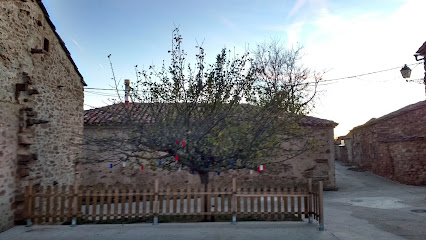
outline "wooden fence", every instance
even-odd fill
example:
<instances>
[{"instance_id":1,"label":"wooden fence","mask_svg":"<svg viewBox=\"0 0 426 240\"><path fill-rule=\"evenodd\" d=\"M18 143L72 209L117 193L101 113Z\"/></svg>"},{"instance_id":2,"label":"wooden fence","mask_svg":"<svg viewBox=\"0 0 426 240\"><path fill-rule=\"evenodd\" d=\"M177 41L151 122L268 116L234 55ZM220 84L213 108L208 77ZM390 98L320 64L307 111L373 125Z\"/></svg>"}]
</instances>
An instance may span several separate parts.
<instances>
[{"instance_id":1,"label":"wooden fence","mask_svg":"<svg viewBox=\"0 0 426 240\"><path fill-rule=\"evenodd\" d=\"M313 185L311 180L304 186L270 185L237 185L235 177L231 186L198 185L194 186L188 185L184 187L167 185L161 186L156 178L153 187L140 189L131 189L124 187L113 187L103 188L97 187L57 186L45 188L41 186L35 187L31 181L25 190L25 202L27 225L36 224L54 224L66 222L79 223L89 222L93 223L114 222L138 222L151 221L157 224L159 220L173 220L173 216L181 217L189 221L193 221L197 219L211 220L219 218L228 219L235 223L236 219L247 220L285 220L306 219L310 222L314 219L318 221L320 230L324 230L323 201L323 185L321 181Z\"/></svg>"}]
</instances>

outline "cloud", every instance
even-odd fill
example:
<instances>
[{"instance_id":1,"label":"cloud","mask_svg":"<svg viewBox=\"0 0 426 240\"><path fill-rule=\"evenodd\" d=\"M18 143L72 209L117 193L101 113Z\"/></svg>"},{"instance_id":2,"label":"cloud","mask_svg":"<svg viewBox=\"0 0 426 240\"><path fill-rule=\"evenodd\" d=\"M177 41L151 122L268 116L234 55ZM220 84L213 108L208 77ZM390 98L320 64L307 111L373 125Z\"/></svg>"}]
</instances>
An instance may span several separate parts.
<instances>
[{"instance_id":1,"label":"cloud","mask_svg":"<svg viewBox=\"0 0 426 240\"><path fill-rule=\"evenodd\" d=\"M305 45L312 50L321 54L316 55L322 59L334 64L338 63L342 67L349 71L356 71L354 67L361 68L361 71L372 70L376 70L378 66L387 66L393 62L398 62L409 58L413 60L412 55L426 38L426 33L420 31L419 26L415 23L421 21L421 9L426 8L426 2L423 3L424 8L412 3L415 1L408 1L398 8L390 12L377 11L364 13L353 16L348 16L344 12L337 14L332 14L326 9L322 9L320 15L308 24L311 30L311 34L305 40ZM346 64L335 60L343 57L345 58L345 62L356 62L357 64L350 67ZM292 32L296 34L297 30Z\"/></svg>"},{"instance_id":2,"label":"cloud","mask_svg":"<svg viewBox=\"0 0 426 240\"><path fill-rule=\"evenodd\" d=\"M288 46L293 46L300 42L301 33L305 24L304 22L296 22L287 27L285 31L287 36L287 42Z\"/></svg>"},{"instance_id":3,"label":"cloud","mask_svg":"<svg viewBox=\"0 0 426 240\"><path fill-rule=\"evenodd\" d=\"M327 6L327 0L297 0L296 2L290 11L287 17L288 18L290 18L296 15L300 15L299 14L302 8L308 9L309 14L306 16L309 16L318 9L322 8Z\"/></svg>"},{"instance_id":4,"label":"cloud","mask_svg":"<svg viewBox=\"0 0 426 240\"><path fill-rule=\"evenodd\" d=\"M288 17L292 17L294 15L306 4L307 0L297 0L295 4L291 10L290 11Z\"/></svg>"},{"instance_id":5,"label":"cloud","mask_svg":"<svg viewBox=\"0 0 426 240\"><path fill-rule=\"evenodd\" d=\"M292 40L301 39L307 55L304 60L304 64L317 69L333 69L324 76L325 79L355 75L401 66L415 62L413 54L426 39L426 32L421 30L421 24L423 16L423 9L426 9L426 1L416 0L407 0L409 1L398 2L391 8L359 13L343 9L333 12L324 7L320 11L301 26L295 22L287 31ZM424 99L424 89L421 85L406 83L401 77L398 69L377 74L369 75L358 78L346 79L333 84L322 87L326 92L318 104L316 110L318 117L330 119L340 123L335 129L336 135L345 135L351 128L364 123L373 117L379 117L405 106ZM423 78L423 68L416 67L412 73L412 78Z\"/></svg>"},{"instance_id":6,"label":"cloud","mask_svg":"<svg viewBox=\"0 0 426 240\"><path fill-rule=\"evenodd\" d=\"M221 23L228 27L229 28L234 29L236 28L236 24L234 23L229 19L225 17L221 17L220 19Z\"/></svg>"},{"instance_id":7,"label":"cloud","mask_svg":"<svg viewBox=\"0 0 426 240\"><path fill-rule=\"evenodd\" d=\"M265 25L260 27L261 30L271 31L278 32L284 32L286 31L288 27L284 25Z\"/></svg>"},{"instance_id":8,"label":"cloud","mask_svg":"<svg viewBox=\"0 0 426 240\"><path fill-rule=\"evenodd\" d=\"M293 23L289 25L281 24L283 25L265 25L260 28L263 30L282 33L286 34L285 44L286 42L287 47L295 46L296 45L300 42L301 38L301 33L305 25L305 21L299 21Z\"/></svg>"},{"instance_id":9,"label":"cloud","mask_svg":"<svg viewBox=\"0 0 426 240\"><path fill-rule=\"evenodd\" d=\"M74 44L81 50L82 50L82 48L78 42L73 39L71 39Z\"/></svg>"}]
</instances>

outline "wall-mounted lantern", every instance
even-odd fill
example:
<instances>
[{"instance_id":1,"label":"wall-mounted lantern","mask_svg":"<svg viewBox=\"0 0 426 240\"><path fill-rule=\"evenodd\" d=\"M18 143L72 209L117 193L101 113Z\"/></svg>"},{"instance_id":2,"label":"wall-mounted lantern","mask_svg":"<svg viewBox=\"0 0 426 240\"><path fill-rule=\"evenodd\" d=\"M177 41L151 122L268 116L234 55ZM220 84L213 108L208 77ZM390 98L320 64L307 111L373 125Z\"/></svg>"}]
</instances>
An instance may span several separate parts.
<instances>
[{"instance_id":1,"label":"wall-mounted lantern","mask_svg":"<svg viewBox=\"0 0 426 240\"><path fill-rule=\"evenodd\" d=\"M403 78L410 78L411 74L411 69L405 64L404 66L400 71Z\"/></svg>"},{"instance_id":2,"label":"wall-mounted lantern","mask_svg":"<svg viewBox=\"0 0 426 240\"><path fill-rule=\"evenodd\" d=\"M416 53L414 54L416 61L422 61L423 59L424 69L425 70L424 75L423 82L425 86L425 94L426 92L426 63L425 59L426 53L426 42L424 42L422 46L418 49ZM419 58L422 56L424 58Z\"/></svg>"}]
</instances>

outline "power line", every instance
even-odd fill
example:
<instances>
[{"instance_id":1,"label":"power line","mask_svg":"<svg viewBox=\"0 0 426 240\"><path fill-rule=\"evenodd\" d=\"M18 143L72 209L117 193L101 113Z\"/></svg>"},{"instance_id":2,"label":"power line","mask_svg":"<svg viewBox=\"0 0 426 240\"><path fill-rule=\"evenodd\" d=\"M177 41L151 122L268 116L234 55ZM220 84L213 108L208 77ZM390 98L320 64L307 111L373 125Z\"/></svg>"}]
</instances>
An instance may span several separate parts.
<instances>
[{"instance_id":1,"label":"power line","mask_svg":"<svg viewBox=\"0 0 426 240\"><path fill-rule=\"evenodd\" d=\"M117 95L112 93L97 92L89 91L85 91L85 93L96 95L100 96L111 97L117 97Z\"/></svg>"},{"instance_id":2,"label":"power line","mask_svg":"<svg viewBox=\"0 0 426 240\"><path fill-rule=\"evenodd\" d=\"M382 70L375 71L367 73L366 73L350 76L337 78L324 80L320 81L323 82L334 81L346 79L355 78L362 76L364 76L379 73L389 71L401 68L402 67L395 67L393 68ZM423 62L415 62L417 63L407 64L407 66L418 65L422 63Z\"/></svg>"},{"instance_id":3,"label":"power line","mask_svg":"<svg viewBox=\"0 0 426 240\"><path fill-rule=\"evenodd\" d=\"M97 107L87 104L84 103L84 105L85 105L92 108L97 108Z\"/></svg>"},{"instance_id":4,"label":"power line","mask_svg":"<svg viewBox=\"0 0 426 240\"><path fill-rule=\"evenodd\" d=\"M401 66L397 67L381 70L371 72L355 75L343 77L336 78L330 79L321 80L320 82L307 82L304 84L311 84L328 85L332 83L327 83L323 84L321 83L327 82L340 81L338 80L350 79L368 75L370 75L393 70L399 69L402 67L399 67ZM120 89L96 88L83 88L89 90L109 91L125 91L125 89ZM417 65L416 66L423 63L424 62L415 62L417 63L407 64L407 66ZM415 68L414 66L413 70Z\"/></svg>"},{"instance_id":5,"label":"power line","mask_svg":"<svg viewBox=\"0 0 426 240\"><path fill-rule=\"evenodd\" d=\"M112 90L116 91L116 90L120 91L124 91L124 89L114 89L100 88L92 88L86 87L83 89L88 90Z\"/></svg>"}]
</instances>

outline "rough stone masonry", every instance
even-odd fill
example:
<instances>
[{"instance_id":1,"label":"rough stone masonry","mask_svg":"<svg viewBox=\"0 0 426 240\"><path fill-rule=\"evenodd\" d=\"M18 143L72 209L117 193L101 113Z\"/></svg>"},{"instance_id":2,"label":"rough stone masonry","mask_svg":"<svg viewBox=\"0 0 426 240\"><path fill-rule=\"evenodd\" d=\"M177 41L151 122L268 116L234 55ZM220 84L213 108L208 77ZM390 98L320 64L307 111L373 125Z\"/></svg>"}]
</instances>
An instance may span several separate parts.
<instances>
[{"instance_id":1,"label":"rough stone masonry","mask_svg":"<svg viewBox=\"0 0 426 240\"><path fill-rule=\"evenodd\" d=\"M23 219L23 211L24 189L30 179L37 185L72 184L78 180L76 168L81 152L81 147L83 127L83 89L85 83L63 42L57 33L41 1L37 0L1 0L0 5L0 231L4 231Z\"/></svg>"},{"instance_id":2,"label":"rough stone masonry","mask_svg":"<svg viewBox=\"0 0 426 240\"><path fill-rule=\"evenodd\" d=\"M115 116L123 116L125 109L133 108L132 112L137 114L139 103L131 103L130 105L120 104L111 105L100 108L85 110L84 145L82 157L81 183L85 186L99 184L103 185L120 184L143 186L152 184L155 178L159 178L162 184L170 183L179 185L186 184L201 184L200 179L198 175L185 170L168 171L159 169L154 172L149 165L150 161L144 161L145 169L131 162L125 165L120 164L111 169L110 164L119 162L119 153L122 149L103 144L105 140L110 139L123 143L128 137L133 138L132 130L127 129L125 124L115 122ZM282 162L277 166L266 165L265 170L260 173L246 169L242 170L231 170L220 173L209 173L209 179L216 184L232 184L232 178L236 177L238 182L248 183L252 182L269 184L278 182L295 183L306 182L308 178L312 178L316 181L324 181L324 186L329 189L335 189L334 152L333 145L334 127L338 124L328 120L311 117L306 117L301 125L309 137L316 140L316 147L286 161L284 155L270 161ZM297 140L298 142L287 143L282 145L282 149L290 149L291 147L302 146L305 139Z\"/></svg>"},{"instance_id":3,"label":"rough stone masonry","mask_svg":"<svg viewBox=\"0 0 426 240\"><path fill-rule=\"evenodd\" d=\"M337 147L337 160L355 165L379 175L398 182L411 185L426 185L426 101L420 101L376 119L372 119L366 123L353 129L347 136L343 137L345 144Z\"/></svg>"}]
</instances>

